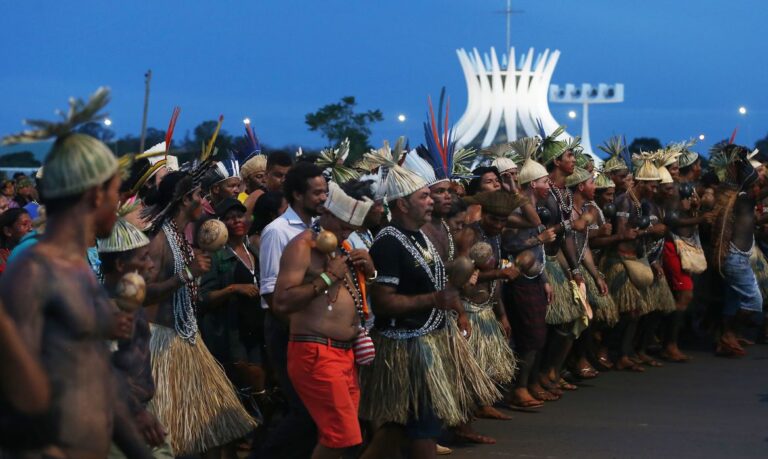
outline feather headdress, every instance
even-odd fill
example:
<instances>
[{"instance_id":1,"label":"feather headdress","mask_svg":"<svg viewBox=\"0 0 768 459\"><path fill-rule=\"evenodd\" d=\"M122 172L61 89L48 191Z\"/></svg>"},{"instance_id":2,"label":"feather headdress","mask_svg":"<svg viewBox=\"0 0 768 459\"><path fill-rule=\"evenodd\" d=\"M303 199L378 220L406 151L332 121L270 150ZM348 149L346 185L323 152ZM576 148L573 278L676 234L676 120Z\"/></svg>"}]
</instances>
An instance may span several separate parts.
<instances>
[{"instance_id":1,"label":"feather headdress","mask_svg":"<svg viewBox=\"0 0 768 459\"><path fill-rule=\"evenodd\" d=\"M92 187L103 183L109 179L118 171L119 165L118 160L105 144L91 136L74 132L77 127L85 123L102 121L107 115L100 112L109 101L109 90L102 86L86 101L70 98L69 109L66 113L57 111L62 117L61 121L29 120L24 122L35 128L18 134L8 136L3 139L2 144L24 143L40 141L51 138L56 138L43 164L45 171L41 180L41 190L46 198L57 198L77 195Z\"/></svg>"},{"instance_id":2,"label":"feather headdress","mask_svg":"<svg viewBox=\"0 0 768 459\"><path fill-rule=\"evenodd\" d=\"M351 167L345 166L344 163L349 154L350 148L350 143L348 138L340 143L338 148L328 148L321 151L316 162L317 165L325 170L330 176L331 180L339 184L342 184L350 180L357 179L361 176L356 170Z\"/></svg>"},{"instance_id":3,"label":"feather headdress","mask_svg":"<svg viewBox=\"0 0 768 459\"><path fill-rule=\"evenodd\" d=\"M427 157L435 172L436 180L443 180L450 179L454 168L454 155L456 143L453 137L453 130L450 126L449 121L449 115L450 101L445 96L445 89L444 86L441 90L438 108L437 120L436 119L431 97L428 97L428 107L427 120L424 124L425 142ZM443 115L443 106L445 102L445 115Z\"/></svg>"},{"instance_id":4,"label":"feather headdress","mask_svg":"<svg viewBox=\"0 0 768 459\"><path fill-rule=\"evenodd\" d=\"M607 153L609 157L605 162L603 166L603 172L605 173L616 172L630 169L629 154L625 140L620 136L613 136L602 145L599 146L599 149Z\"/></svg>"},{"instance_id":5,"label":"feather headdress","mask_svg":"<svg viewBox=\"0 0 768 459\"><path fill-rule=\"evenodd\" d=\"M400 137L396 143L394 149L390 148L388 141L384 141L383 147L365 154L364 158L373 166L382 168L382 186L379 192L379 196L386 196L387 201L390 201L407 196L420 189L427 186L427 182L421 177L407 170L401 165L404 160L404 138Z\"/></svg>"},{"instance_id":6,"label":"feather headdress","mask_svg":"<svg viewBox=\"0 0 768 459\"><path fill-rule=\"evenodd\" d=\"M120 167L123 172L124 180L129 175L131 183L125 183L123 188L127 188L128 195L135 195L144 185L153 176L163 167L173 168L170 163L175 162L175 168L178 168L177 158L169 155L176 123L180 114L181 109L178 106L174 108L165 137L164 141L153 146L142 154L130 154L124 155L119 158ZM143 159L149 160L144 163ZM139 167L138 171L135 166Z\"/></svg>"}]
</instances>

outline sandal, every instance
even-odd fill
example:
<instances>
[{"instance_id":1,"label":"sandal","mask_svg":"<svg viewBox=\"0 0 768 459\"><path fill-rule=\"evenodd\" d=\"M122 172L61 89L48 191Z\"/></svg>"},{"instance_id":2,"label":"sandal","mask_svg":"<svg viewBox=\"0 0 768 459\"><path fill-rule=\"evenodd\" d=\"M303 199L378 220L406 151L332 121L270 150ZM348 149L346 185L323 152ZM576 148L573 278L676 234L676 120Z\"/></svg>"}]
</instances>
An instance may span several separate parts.
<instances>
[{"instance_id":1,"label":"sandal","mask_svg":"<svg viewBox=\"0 0 768 459\"><path fill-rule=\"evenodd\" d=\"M591 379L596 378L599 374L599 372L595 369L591 367L585 367L577 369L577 374L579 378L584 379Z\"/></svg>"},{"instance_id":2,"label":"sandal","mask_svg":"<svg viewBox=\"0 0 768 459\"><path fill-rule=\"evenodd\" d=\"M611 370L614 366L613 362L606 356L604 354L603 356L599 356L597 359L599 365L602 366L604 371Z\"/></svg>"},{"instance_id":3,"label":"sandal","mask_svg":"<svg viewBox=\"0 0 768 459\"><path fill-rule=\"evenodd\" d=\"M559 382L557 383L560 388L564 390L573 391L574 391L578 390L578 386L569 383L563 379L561 378Z\"/></svg>"}]
</instances>

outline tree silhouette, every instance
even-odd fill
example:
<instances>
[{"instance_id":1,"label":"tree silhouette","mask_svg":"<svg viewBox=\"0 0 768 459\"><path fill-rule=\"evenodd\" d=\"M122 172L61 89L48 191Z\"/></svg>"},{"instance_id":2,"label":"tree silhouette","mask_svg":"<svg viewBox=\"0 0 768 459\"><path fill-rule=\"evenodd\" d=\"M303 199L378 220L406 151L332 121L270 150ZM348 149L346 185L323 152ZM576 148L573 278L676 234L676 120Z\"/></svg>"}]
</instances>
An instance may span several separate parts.
<instances>
[{"instance_id":1,"label":"tree silhouette","mask_svg":"<svg viewBox=\"0 0 768 459\"><path fill-rule=\"evenodd\" d=\"M332 146L336 146L347 137L350 141L350 151L348 162L353 162L371 148L368 141L371 134L370 124L384 120L380 110L371 110L355 114L356 101L354 96L346 96L338 103L325 105L313 113L305 114L305 121L311 131L320 131Z\"/></svg>"}]
</instances>

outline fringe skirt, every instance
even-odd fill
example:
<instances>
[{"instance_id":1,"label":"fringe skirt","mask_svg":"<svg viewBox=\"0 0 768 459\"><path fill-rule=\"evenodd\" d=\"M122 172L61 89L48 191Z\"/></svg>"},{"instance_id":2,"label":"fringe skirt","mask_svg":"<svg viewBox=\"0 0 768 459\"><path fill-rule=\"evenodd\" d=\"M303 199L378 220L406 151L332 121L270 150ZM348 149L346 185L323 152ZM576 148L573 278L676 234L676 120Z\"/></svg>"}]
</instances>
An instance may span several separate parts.
<instances>
[{"instance_id":1,"label":"fringe skirt","mask_svg":"<svg viewBox=\"0 0 768 459\"><path fill-rule=\"evenodd\" d=\"M472 328L472 332L468 340L469 344L478 364L494 382L500 385L509 383L513 380L517 365L517 361L514 353L509 344L502 327L496 317L492 307L487 307L471 313L470 309L478 309L470 303L464 302L468 317Z\"/></svg>"},{"instance_id":2,"label":"fringe skirt","mask_svg":"<svg viewBox=\"0 0 768 459\"><path fill-rule=\"evenodd\" d=\"M619 320L619 311L611 295L610 291L604 295L600 295L597 284L592 276L582 267L583 276L586 286L588 300L593 309L594 316L594 320L598 321L612 328Z\"/></svg>"},{"instance_id":3,"label":"fringe skirt","mask_svg":"<svg viewBox=\"0 0 768 459\"><path fill-rule=\"evenodd\" d=\"M764 301L768 301L768 261L763 252L759 247L758 244L755 244L753 250L750 260L751 265L756 277L758 285Z\"/></svg>"},{"instance_id":4,"label":"fringe skirt","mask_svg":"<svg viewBox=\"0 0 768 459\"><path fill-rule=\"evenodd\" d=\"M548 305L546 317L546 323L550 325L558 325L570 323L580 318L583 314L582 307L574 300L573 293L569 285L569 281L557 257L558 256L546 256L545 270L548 281L553 290L553 301Z\"/></svg>"},{"instance_id":5,"label":"fringe skirt","mask_svg":"<svg viewBox=\"0 0 768 459\"><path fill-rule=\"evenodd\" d=\"M371 365L359 367L361 397L360 414L361 418L381 423L394 423L405 425L410 418L420 418L419 406L428 403L438 418L447 426L455 426L469 421L473 410L480 406L489 406L501 398L501 394L494 383L477 363L466 339L461 335L454 319L448 317L443 327L426 335L408 339L393 339L383 336L374 329L370 334L376 346L376 357Z\"/></svg>"},{"instance_id":6,"label":"fringe skirt","mask_svg":"<svg viewBox=\"0 0 768 459\"><path fill-rule=\"evenodd\" d=\"M180 338L173 329L151 324L150 350L151 354L152 372L157 391L149 404L149 410L154 413L168 432L171 445L178 456L195 455L226 444L249 434L257 425L244 409L222 368L209 352L198 333L196 343L192 345Z\"/></svg>"},{"instance_id":7,"label":"fringe skirt","mask_svg":"<svg viewBox=\"0 0 768 459\"><path fill-rule=\"evenodd\" d=\"M619 313L627 313L632 312L646 308L644 295L641 292L631 281L622 261L616 253L612 253L604 258L602 270L605 274L609 292L616 306Z\"/></svg>"},{"instance_id":8,"label":"fringe skirt","mask_svg":"<svg viewBox=\"0 0 768 459\"><path fill-rule=\"evenodd\" d=\"M645 296L644 307L639 311L644 315L656 311L660 311L664 313L670 313L676 311L676 303L672 292L665 278L655 279L652 285L646 289Z\"/></svg>"}]
</instances>

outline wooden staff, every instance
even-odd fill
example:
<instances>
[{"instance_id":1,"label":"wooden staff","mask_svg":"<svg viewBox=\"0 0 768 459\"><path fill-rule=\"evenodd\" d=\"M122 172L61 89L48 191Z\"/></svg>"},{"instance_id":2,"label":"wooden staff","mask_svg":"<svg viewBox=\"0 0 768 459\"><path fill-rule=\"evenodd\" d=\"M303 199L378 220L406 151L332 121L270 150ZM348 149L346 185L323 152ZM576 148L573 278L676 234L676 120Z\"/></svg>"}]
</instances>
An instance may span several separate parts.
<instances>
[{"instance_id":1,"label":"wooden staff","mask_svg":"<svg viewBox=\"0 0 768 459\"><path fill-rule=\"evenodd\" d=\"M152 72L150 68L145 75L145 93L143 115L139 151L140 154L144 152L146 135L146 130L148 111L148 107L150 88L150 83Z\"/></svg>"}]
</instances>

